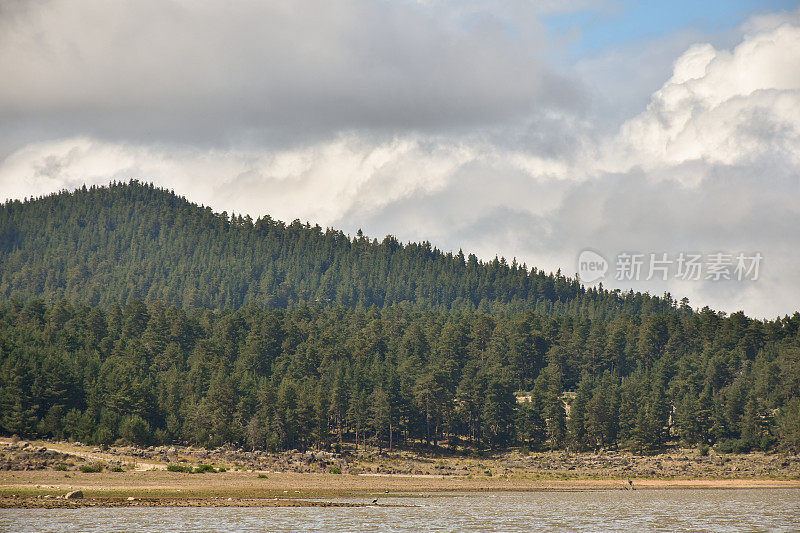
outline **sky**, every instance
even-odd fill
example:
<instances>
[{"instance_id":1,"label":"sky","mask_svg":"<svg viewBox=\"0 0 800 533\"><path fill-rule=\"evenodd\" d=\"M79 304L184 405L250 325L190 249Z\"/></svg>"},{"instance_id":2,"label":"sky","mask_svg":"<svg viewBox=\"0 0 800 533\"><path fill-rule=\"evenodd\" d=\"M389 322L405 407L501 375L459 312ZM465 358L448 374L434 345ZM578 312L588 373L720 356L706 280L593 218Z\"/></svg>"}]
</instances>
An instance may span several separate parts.
<instances>
[{"instance_id":1,"label":"sky","mask_svg":"<svg viewBox=\"0 0 800 533\"><path fill-rule=\"evenodd\" d=\"M531 1L517 0L368 0L256 2L5 0L0 11L0 198L26 198L81 186L135 178L163 186L215 210L304 221L377 237L393 234L403 241L427 240L443 250L473 252L485 260L501 256L545 270L579 274L586 283L689 298L690 305L771 318L800 310L800 9L797 1L635 2L624 0ZM587 249L606 271L599 279L578 260ZM687 276L686 258L700 264L699 276Z\"/></svg>"},{"instance_id":2,"label":"sky","mask_svg":"<svg viewBox=\"0 0 800 533\"><path fill-rule=\"evenodd\" d=\"M574 32L580 36L570 43L570 50L575 58L597 55L615 47L642 42L678 32L691 30L708 33L734 29L755 15L764 14L781 10L791 10L796 3L783 0L736 0L699 2L695 0L647 1L621 0L617 2L601 2L576 10L555 11L542 17L543 22L548 29L557 32Z\"/></svg>"}]
</instances>

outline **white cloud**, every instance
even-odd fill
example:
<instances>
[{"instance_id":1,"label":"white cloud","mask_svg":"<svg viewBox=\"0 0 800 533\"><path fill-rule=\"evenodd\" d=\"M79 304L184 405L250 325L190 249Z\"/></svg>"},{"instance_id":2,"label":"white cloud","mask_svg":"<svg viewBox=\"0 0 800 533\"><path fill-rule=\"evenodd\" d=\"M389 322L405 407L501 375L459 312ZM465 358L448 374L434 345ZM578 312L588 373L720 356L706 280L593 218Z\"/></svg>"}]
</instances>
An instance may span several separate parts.
<instances>
[{"instance_id":1,"label":"white cloud","mask_svg":"<svg viewBox=\"0 0 800 533\"><path fill-rule=\"evenodd\" d=\"M157 146L120 144L87 138L77 138L31 144L11 155L0 166L0 189L5 197L35 196L84 184L103 184L113 179L138 178L188 193L191 199L231 211L248 212L255 216L265 213L284 219L304 218L323 224L334 224L350 212L366 216L400 200L416 195L431 195L453 184L462 168L480 163L483 169L545 178L565 178L568 167L560 161L504 149L476 141L464 142L407 136L376 144L353 134L343 134L334 139L300 149L274 150L203 150ZM496 194L495 202L503 202L505 198Z\"/></svg>"},{"instance_id":2,"label":"white cloud","mask_svg":"<svg viewBox=\"0 0 800 533\"><path fill-rule=\"evenodd\" d=\"M785 23L771 30L749 35L731 52L716 50L709 44L694 45L676 61L672 77L653 95L646 111L623 125L608 154L605 169L613 171L625 171L636 166L648 169L673 166L700 160L712 164L734 165L761 157L787 157L796 163L800 157L800 27ZM703 179L700 173L690 183Z\"/></svg>"}]
</instances>

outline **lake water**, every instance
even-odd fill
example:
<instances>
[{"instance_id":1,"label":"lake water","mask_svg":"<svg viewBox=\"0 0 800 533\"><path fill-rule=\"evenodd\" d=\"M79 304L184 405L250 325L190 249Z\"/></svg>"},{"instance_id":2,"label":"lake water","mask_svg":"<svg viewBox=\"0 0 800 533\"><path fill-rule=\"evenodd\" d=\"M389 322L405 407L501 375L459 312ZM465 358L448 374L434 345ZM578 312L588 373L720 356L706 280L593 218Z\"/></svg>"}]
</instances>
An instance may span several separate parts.
<instances>
[{"instance_id":1,"label":"lake water","mask_svg":"<svg viewBox=\"0 0 800 533\"><path fill-rule=\"evenodd\" d=\"M755 489L751 490L651 490L629 491L467 493L379 498L378 506L342 508L110 508L0 510L0 531L299 531L560 531L800 531L800 489ZM371 502L371 498L344 498L329 500L362 503Z\"/></svg>"}]
</instances>

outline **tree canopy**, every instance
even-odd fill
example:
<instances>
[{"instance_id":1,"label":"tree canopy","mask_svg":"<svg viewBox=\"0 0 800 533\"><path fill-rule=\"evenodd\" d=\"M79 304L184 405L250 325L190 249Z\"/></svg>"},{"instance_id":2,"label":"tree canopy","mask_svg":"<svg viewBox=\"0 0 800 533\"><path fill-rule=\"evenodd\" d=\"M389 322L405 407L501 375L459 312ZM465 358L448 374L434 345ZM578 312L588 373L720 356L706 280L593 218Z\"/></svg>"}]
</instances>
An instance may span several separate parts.
<instances>
[{"instance_id":1,"label":"tree canopy","mask_svg":"<svg viewBox=\"0 0 800 533\"><path fill-rule=\"evenodd\" d=\"M472 254L442 252L427 242L402 244L391 234L379 242L360 233L351 238L340 231L298 221L286 224L266 216L253 221L249 216L212 212L166 190L133 181L68 191L27 201L8 201L0 207L0 297L24 300L37 295L52 303L63 298L103 306L137 299L185 308L238 308L248 304L285 308L301 302L364 307L402 304L417 308L493 310L498 306L585 315L649 314L661 312L676 304L670 299L639 293L620 293L582 287L576 280L558 273L550 274L501 258L483 262Z\"/></svg>"}]
</instances>

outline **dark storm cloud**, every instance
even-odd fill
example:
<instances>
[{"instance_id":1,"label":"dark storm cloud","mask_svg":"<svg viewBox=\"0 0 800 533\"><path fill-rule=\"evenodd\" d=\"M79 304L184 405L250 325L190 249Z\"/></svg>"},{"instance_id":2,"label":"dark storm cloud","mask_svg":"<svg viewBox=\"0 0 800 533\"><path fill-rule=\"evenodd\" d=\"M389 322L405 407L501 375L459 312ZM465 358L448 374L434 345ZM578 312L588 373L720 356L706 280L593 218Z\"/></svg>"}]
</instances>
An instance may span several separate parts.
<instances>
[{"instance_id":1,"label":"dark storm cloud","mask_svg":"<svg viewBox=\"0 0 800 533\"><path fill-rule=\"evenodd\" d=\"M534 20L523 21L522 26L476 8L460 19L439 5L429 6L411 1L371 2L367 0L217 3L144 0L130 3L52 1L7 4L0 19L0 120L6 130L29 130L31 137L46 131L53 136L88 134L109 138L218 142L277 141L287 135L302 134L305 141L337 131L359 129L436 131L495 123L530 112L541 98L551 101L571 97L562 80L542 67L537 51L540 28Z\"/></svg>"}]
</instances>

